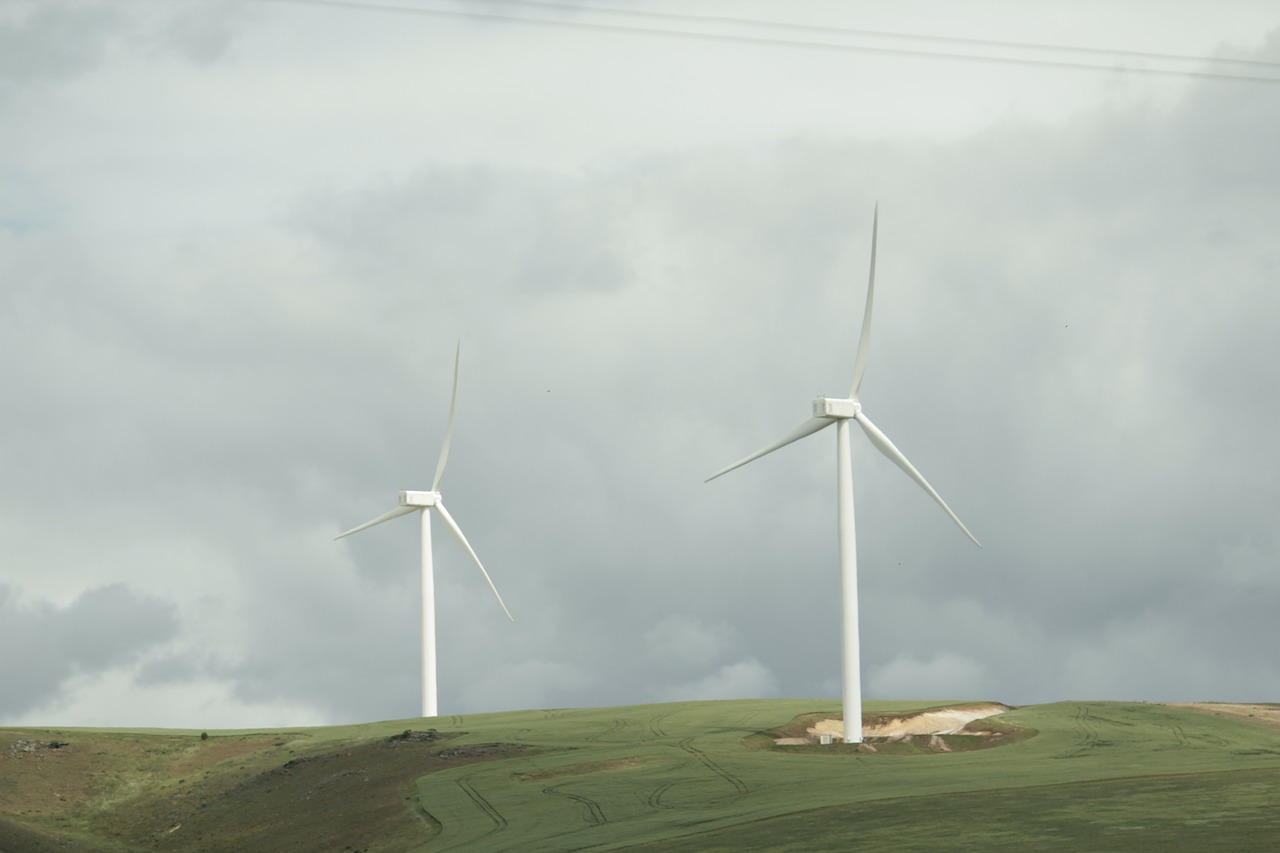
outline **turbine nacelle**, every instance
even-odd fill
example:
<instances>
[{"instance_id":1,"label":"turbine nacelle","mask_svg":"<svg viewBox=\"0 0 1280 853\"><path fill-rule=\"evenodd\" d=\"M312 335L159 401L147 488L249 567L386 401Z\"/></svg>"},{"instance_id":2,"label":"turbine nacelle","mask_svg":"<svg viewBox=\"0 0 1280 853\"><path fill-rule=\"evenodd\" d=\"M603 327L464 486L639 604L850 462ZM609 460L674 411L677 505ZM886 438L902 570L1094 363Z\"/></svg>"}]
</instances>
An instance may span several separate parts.
<instances>
[{"instance_id":1,"label":"turbine nacelle","mask_svg":"<svg viewBox=\"0 0 1280 853\"><path fill-rule=\"evenodd\" d=\"M856 399L849 399L820 397L813 401L813 418L840 420L856 418L861 411L861 403Z\"/></svg>"},{"instance_id":2,"label":"turbine nacelle","mask_svg":"<svg viewBox=\"0 0 1280 853\"><path fill-rule=\"evenodd\" d=\"M398 498L399 505L403 507L419 507L424 508L436 506L440 502L441 496L439 492L433 491L400 491Z\"/></svg>"}]
</instances>

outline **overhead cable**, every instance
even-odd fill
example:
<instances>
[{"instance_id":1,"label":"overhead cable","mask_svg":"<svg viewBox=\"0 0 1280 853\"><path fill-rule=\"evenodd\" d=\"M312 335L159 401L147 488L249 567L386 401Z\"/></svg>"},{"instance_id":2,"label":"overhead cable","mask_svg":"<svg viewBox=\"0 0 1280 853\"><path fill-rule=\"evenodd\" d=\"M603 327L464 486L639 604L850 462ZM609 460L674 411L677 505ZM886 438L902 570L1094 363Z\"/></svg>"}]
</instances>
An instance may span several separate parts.
<instances>
[{"instance_id":1,"label":"overhead cable","mask_svg":"<svg viewBox=\"0 0 1280 853\"><path fill-rule=\"evenodd\" d=\"M829 33L877 39L889 39L1026 50L1036 50L1110 58L1123 57L1169 61L1222 63L1264 69L1280 69L1280 62L1240 58L1151 52L1112 48L1102 48L897 32L736 17L662 12L536 0L486 0L490 4L547 9L559 11L620 16L677 22L690 22L758 27L795 32Z\"/></svg>"},{"instance_id":2,"label":"overhead cable","mask_svg":"<svg viewBox=\"0 0 1280 853\"><path fill-rule=\"evenodd\" d=\"M268 2L457 19L480 19L530 26L628 34L675 39L714 41L723 43L886 55L983 63L1023 65L1074 70L1265 83L1280 83L1280 76L1261 76L1208 70L1109 65L1057 59L948 52L929 50L700 31L681 30L533 17L487 12L451 10L377 2L356 2L352 0L268 0ZM1184 61L1191 59L1213 60L1205 58L1057 46L1029 45L1025 48L1086 52L1098 51L1103 55L1159 57ZM1017 43L954 39L959 41L1008 47L1024 47ZM1246 60L1226 60L1269 67L1280 64ZM945 37L923 37L894 34L894 37L939 40ZM577 11L594 11L594 7L574 6ZM777 27L800 27L804 25L779 25ZM490 0L499 4L505 0Z\"/></svg>"}]
</instances>

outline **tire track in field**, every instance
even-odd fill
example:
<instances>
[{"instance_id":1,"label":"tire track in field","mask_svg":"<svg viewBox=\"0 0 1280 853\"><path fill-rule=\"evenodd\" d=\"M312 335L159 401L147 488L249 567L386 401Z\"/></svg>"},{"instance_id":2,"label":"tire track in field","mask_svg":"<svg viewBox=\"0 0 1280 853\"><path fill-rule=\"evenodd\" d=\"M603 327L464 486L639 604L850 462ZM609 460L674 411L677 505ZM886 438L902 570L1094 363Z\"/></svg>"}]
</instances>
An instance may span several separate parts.
<instances>
[{"instance_id":1,"label":"tire track in field","mask_svg":"<svg viewBox=\"0 0 1280 853\"><path fill-rule=\"evenodd\" d=\"M675 712L673 711L667 711L650 719L647 724L650 731L655 737L663 738L667 737L667 732L662 727L662 723Z\"/></svg>"},{"instance_id":2,"label":"tire track in field","mask_svg":"<svg viewBox=\"0 0 1280 853\"><path fill-rule=\"evenodd\" d=\"M584 737L582 740L588 742L594 742L602 737L615 734L625 728L626 722L621 719L613 719L609 728Z\"/></svg>"},{"instance_id":3,"label":"tire track in field","mask_svg":"<svg viewBox=\"0 0 1280 853\"><path fill-rule=\"evenodd\" d=\"M1081 737L1082 745L1086 747L1091 747L1096 745L1099 739L1098 734L1093 722L1090 711L1087 706L1081 706L1077 711L1074 720L1075 725L1079 731Z\"/></svg>"},{"instance_id":4,"label":"tire track in field","mask_svg":"<svg viewBox=\"0 0 1280 853\"><path fill-rule=\"evenodd\" d=\"M470 777L465 777L453 781L494 824L494 828L484 835L492 834L507 828L508 822L498 809L471 784Z\"/></svg>"},{"instance_id":5,"label":"tire track in field","mask_svg":"<svg viewBox=\"0 0 1280 853\"><path fill-rule=\"evenodd\" d=\"M677 742L676 746L690 755L701 765L726 782L733 788L734 792L723 797L719 801L736 800L750 793L750 789L741 778L725 769L704 752L691 744L693 737ZM676 809L682 806L667 805L663 800L670 789L681 783L690 780L675 780L663 784L654 789L647 798L647 805L653 809ZM673 771L678 773L689 764L687 763Z\"/></svg>"},{"instance_id":6,"label":"tire track in field","mask_svg":"<svg viewBox=\"0 0 1280 853\"><path fill-rule=\"evenodd\" d=\"M1217 735L1208 732L1200 731L1188 736L1180 724L1171 724L1167 727L1172 731L1178 745L1184 747L1194 747L1193 740L1205 744L1209 744L1219 748L1230 746L1230 741Z\"/></svg>"},{"instance_id":7,"label":"tire track in field","mask_svg":"<svg viewBox=\"0 0 1280 853\"><path fill-rule=\"evenodd\" d=\"M608 822L608 821L599 802L583 795L560 790L561 786L550 786L542 789L543 794L564 797L576 801L586 809L583 819L590 826L600 826Z\"/></svg>"},{"instance_id":8,"label":"tire track in field","mask_svg":"<svg viewBox=\"0 0 1280 853\"><path fill-rule=\"evenodd\" d=\"M664 808L673 808L662 804L662 796L672 787L676 784L674 781L664 783L653 790L647 798L647 803L649 807L653 809Z\"/></svg>"},{"instance_id":9,"label":"tire track in field","mask_svg":"<svg viewBox=\"0 0 1280 853\"><path fill-rule=\"evenodd\" d=\"M705 752L691 745L693 738L689 737L676 744L682 749L692 755L707 768L730 784L736 791L736 797L746 796L751 791L741 778L731 773L715 762Z\"/></svg>"},{"instance_id":10,"label":"tire track in field","mask_svg":"<svg viewBox=\"0 0 1280 853\"><path fill-rule=\"evenodd\" d=\"M673 780L660 785L651 792L647 798L647 803L650 808L654 809L675 807L665 805L662 801L663 796L677 783ZM652 736L656 738L667 738L667 733L661 724L675 712L668 711L650 718L646 723L647 728Z\"/></svg>"},{"instance_id":11,"label":"tire track in field","mask_svg":"<svg viewBox=\"0 0 1280 853\"><path fill-rule=\"evenodd\" d=\"M1092 715L1088 707L1083 705L1076 708L1072 721L1075 734L1074 742L1063 752L1054 755L1055 758L1068 759L1082 757L1089 753L1092 747L1101 745Z\"/></svg>"}]
</instances>

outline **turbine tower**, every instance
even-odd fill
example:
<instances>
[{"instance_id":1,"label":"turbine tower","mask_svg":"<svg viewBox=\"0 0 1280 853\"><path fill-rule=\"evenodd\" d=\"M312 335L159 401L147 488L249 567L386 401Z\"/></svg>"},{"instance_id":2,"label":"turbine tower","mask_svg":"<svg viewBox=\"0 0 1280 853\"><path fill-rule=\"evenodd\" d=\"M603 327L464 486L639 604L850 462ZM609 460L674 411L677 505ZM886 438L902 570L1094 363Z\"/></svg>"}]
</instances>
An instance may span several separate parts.
<instances>
[{"instance_id":1,"label":"turbine tower","mask_svg":"<svg viewBox=\"0 0 1280 853\"><path fill-rule=\"evenodd\" d=\"M365 523L346 531L334 539L340 539L392 519L415 512L420 514L421 544L422 663L422 714L425 718L438 716L434 582L431 537L430 510L434 509L479 570L509 619L514 620L484 567L459 527L443 504L439 487L445 468L450 447L456 403L460 342L455 354L455 366L450 407L445 435L432 486L430 491L399 491L397 507Z\"/></svg>"},{"instance_id":2,"label":"turbine tower","mask_svg":"<svg viewBox=\"0 0 1280 853\"><path fill-rule=\"evenodd\" d=\"M706 482L834 424L837 428L837 508L842 591L842 622L844 743L862 742L860 663L858 620L856 546L852 469L848 421L856 421L876 448L897 465L932 497L970 540L980 547L980 543L917 470L888 438L864 413L859 396L867 361L874 289L878 210L877 204L874 216L869 281L861 333L854 369L853 383L848 398L821 397L813 401L813 417L787 435L713 474Z\"/></svg>"}]
</instances>

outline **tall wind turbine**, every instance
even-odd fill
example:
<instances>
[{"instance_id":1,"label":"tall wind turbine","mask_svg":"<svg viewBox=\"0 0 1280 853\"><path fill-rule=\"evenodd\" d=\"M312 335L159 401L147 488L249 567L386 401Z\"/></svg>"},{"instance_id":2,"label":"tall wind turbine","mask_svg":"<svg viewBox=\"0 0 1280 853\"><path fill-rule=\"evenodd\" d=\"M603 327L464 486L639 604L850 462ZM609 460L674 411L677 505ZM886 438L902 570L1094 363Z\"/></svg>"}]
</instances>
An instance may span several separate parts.
<instances>
[{"instance_id":1,"label":"tall wind turbine","mask_svg":"<svg viewBox=\"0 0 1280 853\"><path fill-rule=\"evenodd\" d=\"M449 453L456 403L460 342L455 354L455 366L450 407L445 435L432 486L430 491L399 491L397 507L336 537L340 539L392 519L415 512L420 514L421 542L422 655L422 705L424 718L438 716L434 584L431 537L430 510L434 508L442 520L477 567L509 619L514 620L484 567L459 527L443 504L439 488Z\"/></svg>"},{"instance_id":2,"label":"tall wind turbine","mask_svg":"<svg viewBox=\"0 0 1280 853\"><path fill-rule=\"evenodd\" d=\"M852 419L859 424L874 446L897 465L932 497L970 540L980 547L980 543L917 470L864 413L859 396L867 361L874 288L878 209L878 204L874 215L869 282L860 340L855 361L853 381L848 399L821 397L813 401L813 417L787 435L708 477L708 482L734 469L835 424L837 428L837 506L842 589L842 618L844 740L847 744L862 742L860 664L858 620L856 546L852 471L848 422Z\"/></svg>"}]
</instances>

